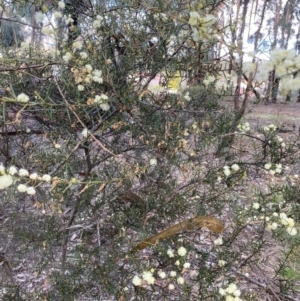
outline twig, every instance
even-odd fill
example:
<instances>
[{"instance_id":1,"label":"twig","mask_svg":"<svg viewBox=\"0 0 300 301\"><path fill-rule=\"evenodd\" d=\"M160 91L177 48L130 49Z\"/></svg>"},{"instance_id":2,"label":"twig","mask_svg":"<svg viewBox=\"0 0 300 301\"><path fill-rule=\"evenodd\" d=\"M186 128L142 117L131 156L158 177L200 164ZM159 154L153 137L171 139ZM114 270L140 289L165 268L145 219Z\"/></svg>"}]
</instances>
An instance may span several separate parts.
<instances>
[{"instance_id":1,"label":"twig","mask_svg":"<svg viewBox=\"0 0 300 301\"><path fill-rule=\"evenodd\" d=\"M52 175L56 173L57 173L57 172L69 159L72 155L80 146L82 142L83 141L79 141L72 150L66 158L66 159L62 161L54 171L50 172L50 175Z\"/></svg>"},{"instance_id":2,"label":"twig","mask_svg":"<svg viewBox=\"0 0 300 301\"><path fill-rule=\"evenodd\" d=\"M99 249L99 260L101 256L100 248L101 246L101 239L100 232L99 221L97 221L97 237Z\"/></svg>"},{"instance_id":3,"label":"twig","mask_svg":"<svg viewBox=\"0 0 300 301\"><path fill-rule=\"evenodd\" d=\"M266 282L267 291L268 290L272 291L271 292L278 301L281 301L278 296L274 291L271 286L268 286Z\"/></svg>"},{"instance_id":4,"label":"twig","mask_svg":"<svg viewBox=\"0 0 300 301\"><path fill-rule=\"evenodd\" d=\"M5 250L4 248L3 252L6 253L6 251L8 248L12 240L12 236L10 235L9 234L9 239L7 244L6 245Z\"/></svg>"},{"instance_id":5,"label":"twig","mask_svg":"<svg viewBox=\"0 0 300 301\"><path fill-rule=\"evenodd\" d=\"M245 275L241 272L236 269L237 268L231 267L230 270L231 270L235 273L245 278L251 282L257 285L262 288L264 288L267 292L269 291L275 296L277 300L281 301L278 296L271 288L271 287L265 284L259 282L253 279L248 276ZM281 295L290 300L295 301L299 301L299 299L297 299L289 295L281 293L278 293Z\"/></svg>"},{"instance_id":6,"label":"twig","mask_svg":"<svg viewBox=\"0 0 300 301\"><path fill-rule=\"evenodd\" d=\"M14 68L0 68L0 72L16 71L32 69L45 67L58 64L60 63L52 62L51 63L45 64L39 64L27 66L25 67L26 66L21 67L21 66Z\"/></svg>"},{"instance_id":7,"label":"twig","mask_svg":"<svg viewBox=\"0 0 300 301\"><path fill-rule=\"evenodd\" d=\"M111 155L128 166L132 166L124 160L119 157L107 148L104 145L100 140L96 138L94 134L89 131L89 134L93 139L103 150ZM60 87L57 82L56 78L55 77L54 81L60 93L68 108L74 115L79 123L85 128L86 128L85 124L82 121L78 115L74 110L65 97Z\"/></svg>"},{"instance_id":8,"label":"twig","mask_svg":"<svg viewBox=\"0 0 300 301\"><path fill-rule=\"evenodd\" d=\"M66 233L64 238L63 239L62 243L62 247L61 264L64 269L66 263L67 253L68 237L69 231L70 233L70 228L73 223L75 219L75 217L78 211L81 200L80 194L79 196L78 194L77 199L74 208L72 211L72 212L66 227ZM78 191L80 191L85 188L85 184L84 184L79 187ZM85 182L85 179L84 180Z\"/></svg>"},{"instance_id":9,"label":"twig","mask_svg":"<svg viewBox=\"0 0 300 301\"><path fill-rule=\"evenodd\" d=\"M77 114L67 100L64 95L57 81L54 77L54 81L59 92L61 96L66 104L68 108L74 115L78 121L85 129L85 125ZM62 242L62 254L61 261L62 267L65 267L66 262L67 250L68 240L68 236L69 230L66 230L66 234ZM129 166L131 166L130 164L120 158L108 149L90 132L89 133L90 135L93 139L103 150L116 158L120 161L124 163ZM78 211L81 199L78 195L71 217L68 222L67 227L67 228L71 226L73 223L75 219L75 217ZM84 185L78 190L81 191L86 186Z\"/></svg>"},{"instance_id":10,"label":"twig","mask_svg":"<svg viewBox=\"0 0 300 301\"><path fill-rule=\"evenodd\" d=\"M270 291L276 298L279 301L281 301L277 294L279 294L292 301L299 301L299 299L297 299L289 295L281 293L278 293L276 294L271 287L266 284L263 284L253 279L241 272L236 268L234 267L230 267L230 270L235 273L253 283L264 289L268 292ZM209 254L214 258L217 259L217 255L213 254Z\"/></svg>"},{"instance_id":11,"label":"twig","mask_svg":"<svg viewBox=\"0 0 300 301\"><path fill-rule=\"evenodd\" d=\"M150 75L145 84L140 86L137 91L138 95L141 95L147 88L149 84L152 80L167 63L182 49L187 39L186 39L182 41L182 42L174 52L167 58L162 66L157 70L156 70Z\"/></svg>"},{"instance_id":12,"label":"twig","mask_svg":"<svg viewBox=\"0 0 300 301\"><path fill-rule=\"evenodd\" d=\"M14 282L14 281L12 273L12 269L9 261L5 255L4 254L6 253L0 253L0 266L2 266L3 267L6 274L11 281L13 284Z\"/></svg>"},{"instance_id":13,"label":"twig","mask_svg":"<svg viewBox=\"0 0 300 301\"><path fill-rule=\"evenodd\" d=\"M23 25L31 27L36 29L40 29L42 27L37 27L30 24L28 24L24 22L17 20L9 18L5 18L1 17L0 20L0 22L3 21L18 23Z\"/></svg>"}]
</instances>

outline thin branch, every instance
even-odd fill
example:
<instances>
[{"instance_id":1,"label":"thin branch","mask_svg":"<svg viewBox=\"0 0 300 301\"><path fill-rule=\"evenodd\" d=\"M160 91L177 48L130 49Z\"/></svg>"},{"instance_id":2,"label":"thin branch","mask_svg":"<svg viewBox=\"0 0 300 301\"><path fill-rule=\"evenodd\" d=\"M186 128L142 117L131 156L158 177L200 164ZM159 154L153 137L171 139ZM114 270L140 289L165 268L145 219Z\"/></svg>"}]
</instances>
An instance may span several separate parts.
<instances>
[{"instance_id":1,"label":"thin branch","mask_svg":"<svg viewBox=\"0 0 300 301\"><path fill-rule=\"evenodd\" d=\"M140 96L147 88L149 84L153 79L159 72L162 68L166 66L167 63L171 61L171 60L183 47L187 39L185 39L173 53L165 60L164 64L162 64L162 67L157 70L153 72L147 80L145 84L141 86L140 87L137 91L137 92Z\"/></svg>"},{"instance_id":2,"label":"thin branch","mask_svg":"<svg viewBox=\"0 0 300 301\"><path fill-rule=\"evenodd\" d=\"M99 223L101 222L97 221L97 236L99 251L99 261L101 257L101 256L100 247L101 247L101 243L100 228Z\"/></svg>"},{"instance_id":3,"label":"thin branch","mask_svg":"<svg viewBox=\"0 0 300 301\"><path fill-rule=\"evenodd\" d=\"M245 278L251 282L257 285L262 288L264 288L268 293L268 291L272 293L275 297L276 295L277 300L281 300L278 298L278 294L274 294L276 293L269 287L271 286L258 282L260 281L257 281L237 270L236 268L232 267L229 269L231 270L235 273ZM287 299L294 301L299 301L299 299L297 299L289 295L281 293L279 293L280 295L285 297Z\"/></svg>"},{"instance_id":4,"label":"thin branch","mask_svg":"<svg viewBox=\"0 0 300 301\"><path fill-rule=\"evenodd\" d=\"M45 65L46 64L40 64L34 65L23 67L20 66L15 68L0 68L0 72L6 72L10 71L14 72L22 70L25 70L32 69L45 67L58 64L59 63L53 62L51 63L49 63Z\"/></svg>"},{"instance_id":5,"label":"thin branch","mask_svg":"<svg viewBox=\"0 0 300 301\"><path fill-rule=\"evenodd\" d=\"M58 170L67 163L69 159L75 151L79 148L82 143L82 141L79 141L72 150L66 158L66 159L61 162L56 169L51 172L50 175L52 175L56 173L57 173Z\"/></svg>"},{"instance_id":6,"label":"thin branch","mask_svg":"<svg viewBox=\"0 0 300 301\"><path fill-rule=\"evenodd\" d=\"M6 18L0 17L0 22L3 21L18 23L23 25L38 29L41 29L41 27L34 26L30 24L28 24L24 22L17 20L9 18Z\"/></svg>"},{"instance_id":7,"label":"thin branch","mask_svg":"<svg viewBox=\"0 0 300 301\"><path fill-rule=\"evenodd\" d=\"M114 157L119 161L123 162L124 164L128 166L133 166L124 160L119 157L111 151L105 147L105 146L101 141L96 138L94 134L89 131L89 134L93 139L104 151L108 153ZM56 78L54 78L54 81L59 91L69 110L73 113L77 120L83 127L84 128L86 128L85 124L82 121L78 115L74 110L65 97L60 87L57 82Z\"/></svg>"}]
</instances>

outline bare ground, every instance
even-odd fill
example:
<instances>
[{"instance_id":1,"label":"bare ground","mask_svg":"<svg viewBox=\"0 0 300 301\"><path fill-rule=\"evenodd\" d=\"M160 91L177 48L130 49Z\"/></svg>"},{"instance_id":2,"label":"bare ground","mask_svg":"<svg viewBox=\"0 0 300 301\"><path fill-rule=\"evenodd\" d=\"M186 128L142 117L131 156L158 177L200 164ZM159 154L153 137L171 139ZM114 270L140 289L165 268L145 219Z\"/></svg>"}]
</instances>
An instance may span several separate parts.
<instances>
[{"instance_id":1,"label":"bare ground","mask_svg":"<svg viewBox=\"0 0 300 301\"><path fill-rule=\"evenodd\" d=\"M300 103L280 103L278 104L272 104L266 105L262 104L256 105L252 105L249 109L250 112L245 116L253 121L256 120L261 125L272 123L283 124L288 128L294 129L298 130L300 126Z\"/></svg>"}]
</instances>

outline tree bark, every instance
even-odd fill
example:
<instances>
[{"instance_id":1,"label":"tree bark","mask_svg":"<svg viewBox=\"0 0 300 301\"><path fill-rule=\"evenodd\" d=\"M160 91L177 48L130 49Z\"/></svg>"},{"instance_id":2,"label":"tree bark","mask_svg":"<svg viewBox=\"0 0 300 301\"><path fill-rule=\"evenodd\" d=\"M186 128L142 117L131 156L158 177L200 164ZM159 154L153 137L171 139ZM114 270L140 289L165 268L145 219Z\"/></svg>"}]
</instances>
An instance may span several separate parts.
<instances>
[{"instance_id":1,"label":"tree bark","mask_svg":"<svg viewBox=\"0 0 300 301\"><path fill-rule=\"evenodd\" d=\"M266 99L268 103L270 99L271 96L271 100L274 104L275 103L277 102L278 88L279 82L278 80L276 85L275 80L276 82L275 75L275 68L270 72L269 76L269 80L268 89L269 92ZM281 9L282 7L282 0L279 0L279 3L276 2L276 13L274 21L273 32L274 39L271 45L271 50L275 50L277 43L277 38L279 25Z\"/></svg>"},{"instance_id":2,"label":"tree bark","mask_svg":"<svg viewBox=\"0 0 300 301\"><path fill-rule=\"evenodd\" d=\"M237 71L237 79L235 92L234 99L234 107L235 111L238 111L239 109L240 88L240 86L242 81L242 77L243 71L242 73L243 59L243 50L242 52L243 46L243 35L245 31L245 29L246 17L248 8L249 0L245 0L244 3L242 17L242 22L241 27L238 38L238 44L240 51L240 55L238 67ZM247 98L243 100L247 100Z\"/></svg>"}]
</instances>

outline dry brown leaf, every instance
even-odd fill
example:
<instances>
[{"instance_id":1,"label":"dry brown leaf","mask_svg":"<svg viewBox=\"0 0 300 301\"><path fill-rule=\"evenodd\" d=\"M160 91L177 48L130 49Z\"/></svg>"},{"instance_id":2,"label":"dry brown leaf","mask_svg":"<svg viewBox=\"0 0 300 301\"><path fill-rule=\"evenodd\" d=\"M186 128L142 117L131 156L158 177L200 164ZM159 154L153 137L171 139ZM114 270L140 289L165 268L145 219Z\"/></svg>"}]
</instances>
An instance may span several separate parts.
<instances>
[{"instance_id":1,"label":"dry brown leaf","mask_svg":"<svg viewBox=\"0 0 300 301\"><path fill-rule=\"evenodd\" d=\"M98 189L99 193L100 192L105 188L106 184L101 184L99 188Z\"/></svg>"}]
</instances>

